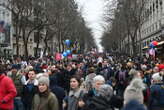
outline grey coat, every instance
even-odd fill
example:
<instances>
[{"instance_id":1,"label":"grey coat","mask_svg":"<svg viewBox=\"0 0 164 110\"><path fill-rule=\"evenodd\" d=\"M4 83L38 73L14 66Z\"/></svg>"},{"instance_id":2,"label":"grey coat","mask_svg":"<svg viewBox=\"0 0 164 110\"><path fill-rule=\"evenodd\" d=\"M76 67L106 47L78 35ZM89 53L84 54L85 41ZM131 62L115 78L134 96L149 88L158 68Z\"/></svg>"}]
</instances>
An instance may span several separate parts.
<instances>
[{"instance_id":1,"label":"grey coat","mask_svg":"<svg viewBox=\"0 0 164 110\"><path fill-rule=\"evenodd\" d=\"M71 90L69 93L67 105L67 110L79 110L78 103L83 93L83 92L80 88L79 90L75 92L76 91Z\"/></svg>"}]
</instances>

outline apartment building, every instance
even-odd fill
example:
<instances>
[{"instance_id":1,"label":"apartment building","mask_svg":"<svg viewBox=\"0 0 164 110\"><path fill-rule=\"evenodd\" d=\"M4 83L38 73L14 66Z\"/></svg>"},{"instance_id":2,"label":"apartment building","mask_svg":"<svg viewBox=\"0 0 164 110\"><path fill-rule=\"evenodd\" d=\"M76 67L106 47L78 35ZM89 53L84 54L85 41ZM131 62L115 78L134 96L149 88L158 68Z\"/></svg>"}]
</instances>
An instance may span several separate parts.
<instances>
[{"instance_id":1,"label":"apartment building","mask_svg":"<svg viewBox=\"0 0 164 110\"><path fill-rule=\"evenodd\" d=\"M160 51L162 50L164 54L164 49L162 45L164 45L164 0L147 0L146 5L145 11L143 17L144 17L144 21L141 27L138 31L136 42L136 46L138 54L140 53L143 54L149 49L149 44L154 40L159 42L157 46L161 48L157 48L157 52L158 50ZM122 47L126 53L128 53L132 54L132 45L128 45L128 40L130 44L131 42L131 40L128 35L124 40L122 46Z\"/></svg>"},{"instance_id":2,"label":"apartment building","mask_svg":"<svg viewBox=\"0 0 164 110\"><path fill-rule=\"evenodd\" d=\"M0 0L0 56L10 57L17 54L16 36L16 29L14 25L13 16L11 12L6 8L3 6L8 6L8 0ZM42 40L40 40L38 52L36 54L37 42L37 38L36 31L34 31L30 36L28 42L28 53L33 56L37 54L38 56L43 49L44 51L45 46L44 42L42 38L39 38ZM49 54L49 52L53 53L56 49L57 46L56 45L57 39L56 41L55 37L48 42L48 47L47 51ZM23 39L21 34L20 33L19 40L19 45L18 43L19 49L19 55L21 55L21 56L25 54L25 51ZM44 36L45 34L45 30L40 33L41 34L43 34L40 36Z\"/></svg>"},{"instance_id":3,"label":"apartment building","mask_svg":"<svg viewBox=\"0 0 164 110\"><path fill-rule=\"evenodd\" d=\"M150 43L151 42L155 40L160 42L164 40L163 38L164 36L164 1L162 0L148 0L148 2L146 6L147 10L147 11L149 14L148 18L146 18L144 23L143 24L141 28L141 35L142 45L142 49L146 49Z\"/></svg>"},{"instance_id":4,"label":"apartment building","mask_svg":"<svg viewBox=\"0 0 164 110\"><path fill-rule=\"evenodd\" d=\"M3 5L7 4L7 0L0 0L0 5L1 3L0 8L0 56L7 56L11 54L12 52L12 44L11 46L12 42L12 25L11 14L12 16L11 12L1 5L5 4Z\"/></svg>"}]
</instances>

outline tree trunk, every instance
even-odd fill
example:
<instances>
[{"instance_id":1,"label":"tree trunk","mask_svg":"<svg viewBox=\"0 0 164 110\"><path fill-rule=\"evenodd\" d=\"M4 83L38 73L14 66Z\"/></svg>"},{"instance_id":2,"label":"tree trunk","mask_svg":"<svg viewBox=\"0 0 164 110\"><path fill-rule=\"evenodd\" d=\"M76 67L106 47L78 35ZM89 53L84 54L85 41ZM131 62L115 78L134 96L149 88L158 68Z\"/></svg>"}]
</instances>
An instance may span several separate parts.
<instances>
[{"instance_id":1,"label":"tree trunk","mask_svg":"<svg viewBox=\"0 0 164 110\"><path fill-rule=\"evenodd\" d=\"M131 37L132 43L133 56L136 56L136 46L135 37Z\"/></svg>"},{"instance_id":2,"label":"tree trunk","mask_svg":"<svg viewBox=\"0 0 164 110\"><path fill-rule=\"evenodd\" d=\"M38 52L40 41L40 31L38 30L37 34L36 38L37 36L37 44L35 53L35 57L38 57Z\"/></svg>"},{"instance_id":3,"label":"tree trunk","mask_svg":"<svg viewBox=\"0 0 164 110\"><path fill-rule=\"evenodd\" d=\"M23 29L22 30L23 34L22 38L23 36L24 48L25 52L24 52L26 60L28 60L28 39L26 39L26 32L25 31L27 30Z\"/></svg>"},{"instance_id":4,"label":"tree trunk","mask_svg":"<svg viewBox=\"0 0 164 110\"><path fill-rule=\"evenodd\" d=\"M139 28L139 53L141 57L142 51L142 47L141 44L142 46L141 35L141 28Z\"/></svg>"},{"instance_id":5,"label":"tree trunk","mask_svg":"<svg viewBox=\"0 0 164 110\"><path fill-rule=\"evenodd\" d=\"M16 36L15 34L16 40L16 55L19 56L19 39L18 30L18 26L16 24Z\"/></svg>"},{"instance_id":6,"label":"tree trunk","mask_svg":"<svg viewBox=\"0 0 164 110\"><path fill-rule=\"evenodd\" d=\"M43 55L46 55L47 50L48 46L48 43L46 39L44 39L45 46L44 50Z\"/></svg>"},{"instance_id":7,"label":"tree trunk","mask_svg":"<svg viewBox=\"0 0 164 110\"><path fill-rule=\"evenodd\" d=\"M16 36L16 55L19 56L19 37L17 33Z\"/></svg>"},{"instance_id":8,"label":"tree trunk","mask_svg":"<svg viewBox=\"0 0 164 110\"><path fill-rule=\"evenodd\" d=\"M25 42L25 58L28 59L28 42Z\"/></svg>"}]
</instances>

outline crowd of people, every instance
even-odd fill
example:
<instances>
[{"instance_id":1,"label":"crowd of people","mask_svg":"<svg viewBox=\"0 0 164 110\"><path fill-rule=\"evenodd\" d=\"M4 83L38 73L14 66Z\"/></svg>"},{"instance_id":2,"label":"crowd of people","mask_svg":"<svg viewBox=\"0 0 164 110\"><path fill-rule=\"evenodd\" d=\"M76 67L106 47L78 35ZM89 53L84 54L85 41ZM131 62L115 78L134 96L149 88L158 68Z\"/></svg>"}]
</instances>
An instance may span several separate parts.
<instances>
[{"instance_id":1,"label":"crowd of people","mask_svg":"<svg viewBox=\"0 0 164 110\"><path fill-rule=\"evenodd\" d=\"M125 56L118 56L106 54L99 54L95 55L89 54L84 55L80 54L76 59L65 59L60 61L56 61L50 57L36 58L31 58L26 61L20 58L4 60L0 60L0 110L113 110L117 109L122 110L164 110L164 62L158 58L154 59L148 58L146 56L133 58Z\"/></svg>"}]
</instances>

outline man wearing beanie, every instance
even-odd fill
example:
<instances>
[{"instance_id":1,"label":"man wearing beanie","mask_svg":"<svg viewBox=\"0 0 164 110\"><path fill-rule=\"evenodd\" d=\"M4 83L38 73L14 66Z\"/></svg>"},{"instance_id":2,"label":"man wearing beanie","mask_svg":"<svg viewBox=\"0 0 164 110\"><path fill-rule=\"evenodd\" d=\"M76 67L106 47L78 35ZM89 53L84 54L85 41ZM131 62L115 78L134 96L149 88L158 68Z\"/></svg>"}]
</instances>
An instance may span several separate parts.
<instances>
[{"instance_id":1,"label":"man wearing beanie","mask_svg":"<svg viewBox=\"0 0 164 110\"><path fill-rule=\"evenodd\" d=\"M49 82L49 77L42 75L44 76L42 76L38 79L39 85L38 84L39 93L34 96L32 107L32 110L58 110L58 101L55 95L51 92L50 92L49 88L49 84L50 80Z\"/></svg>"},{"instance_id":2,"label":"man wearing beanie","mask_svg":"<svg viewBox=\"0 0 164 110\"><path fill-rule=\"evenodd\" d=\"M16 93L16 89L12 80L8 77L3 74L5 70L5 66L1 64L0 65L0 110L13 110L14 106L14 100L13 102L15 95L16 97L17 91Z\"/></svg>"}]
</instances>

